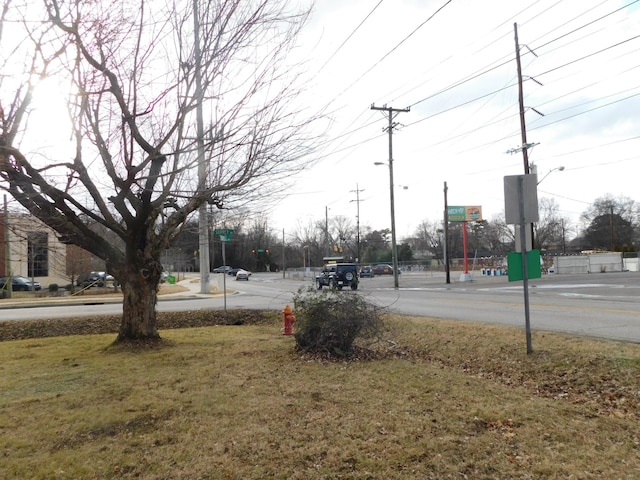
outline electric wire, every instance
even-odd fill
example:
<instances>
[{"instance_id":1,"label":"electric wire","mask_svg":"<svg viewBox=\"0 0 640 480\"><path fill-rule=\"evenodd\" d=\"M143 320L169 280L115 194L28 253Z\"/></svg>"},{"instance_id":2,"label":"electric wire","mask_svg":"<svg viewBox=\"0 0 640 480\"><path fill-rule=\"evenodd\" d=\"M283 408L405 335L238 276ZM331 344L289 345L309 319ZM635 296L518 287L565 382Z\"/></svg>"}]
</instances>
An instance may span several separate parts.
<instances>
[{"instance_id":1,"label":"electric wire","mask_svg":"<svg viewBox=\"0 0 640 480\"><path fill-rule=\"evenodd\" d=\"M316 73L316 76L322 72L326 66L337 54L355 34L364 24L378 8L384 0L380 0L373 8L365 17L356 27L345 39L340 45L330 56L319 69Z\"/></svg>"}]
</instances>

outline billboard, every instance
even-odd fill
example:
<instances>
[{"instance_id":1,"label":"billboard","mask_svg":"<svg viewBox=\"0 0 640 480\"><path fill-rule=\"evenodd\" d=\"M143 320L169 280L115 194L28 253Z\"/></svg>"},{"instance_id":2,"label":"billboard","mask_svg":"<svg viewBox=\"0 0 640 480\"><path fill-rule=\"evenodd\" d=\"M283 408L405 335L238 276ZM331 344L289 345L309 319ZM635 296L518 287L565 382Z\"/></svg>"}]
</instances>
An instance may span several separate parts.
<instances>
[{"instance_id":1,"label":"billboard","mask_svg":"<svg viewBox=\"0 0 640 480\"><path fill-rule=\"evenodd\" d=\"M448 222L463 222L482 221L482 206L448 206L447 211Z\"/></svg>"}]
</instances>

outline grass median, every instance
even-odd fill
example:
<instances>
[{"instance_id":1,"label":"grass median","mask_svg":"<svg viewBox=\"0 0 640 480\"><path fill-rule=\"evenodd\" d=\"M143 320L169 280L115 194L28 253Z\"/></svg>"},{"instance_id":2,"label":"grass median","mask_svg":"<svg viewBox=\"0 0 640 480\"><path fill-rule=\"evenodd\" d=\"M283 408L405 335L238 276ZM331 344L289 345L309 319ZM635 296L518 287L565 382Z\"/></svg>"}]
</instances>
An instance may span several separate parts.
<instances>
[{"instance_id":1,"label":"grass median","mask_svg":"<svg viewBox=\"0 0 640 480\"><path fill-rule=\"evenodd\" d=\"M534 331L534 353L527 356L523 329L410 317L389 316L385 338L376 344L363 346L349 361L296 352L293 337L282 335L279 313L264 314L241 325L224 325L212 318L193 327L188 317L202 315L201 311L177 314L161 331L163 346L141 351L111 344L115 335L88 330L76 336L68 325L62 335L9 341L6 332L13 324L0 325L5 341L0 342L0 450L4 478L98 479L115 478L171 479L406 479L640 478L640 346Z\"/></svg>"}]
</instances>

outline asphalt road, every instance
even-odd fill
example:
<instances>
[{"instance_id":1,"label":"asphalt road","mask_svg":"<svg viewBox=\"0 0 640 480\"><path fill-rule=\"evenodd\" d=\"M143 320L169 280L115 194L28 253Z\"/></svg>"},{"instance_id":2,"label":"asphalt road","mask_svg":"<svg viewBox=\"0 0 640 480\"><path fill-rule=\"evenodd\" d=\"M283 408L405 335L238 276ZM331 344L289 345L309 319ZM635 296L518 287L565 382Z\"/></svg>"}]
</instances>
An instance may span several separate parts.
<instances>
[{"instance_id":1,"label":"asphalt road","mask_svg":"<svg viewBox=\"0 0 640 480\"><path fill-rule=\"evenodd\" d=\"M640 342L640 273L625 272L582 275L549 275L529 282L530 315L532 331L547 330L636 342ZM371 301L392 311L412 315L520 326L524 329L524 294L522 282L509 283L506 277L485 277L475 273L472 282L459 282L459 274L451 274L451 284L446 284L443 274L427 272L406 272L399 276L400 289L393 288L393 278L389 276L362 279L358 294L367 296ZM274 309L280 310L291 301L295 291L302 285L312 285L312 279L283 279L281 274L258 274L253 275L249 282L227 281L227 288L234 291L226 296L227 309L243 308ZM76 316L113 314L121 312L121 303L101 303L95 301L82 305L51 305L43 306L23 305L19 308L0 308L0 321L40 318L60 318ZM158 303L158 311L175 311L224 308L225 300L223 296L199 295L198 284L189 283L190 292L171 297L164 297Z\"/></svg>"}]
</instances>

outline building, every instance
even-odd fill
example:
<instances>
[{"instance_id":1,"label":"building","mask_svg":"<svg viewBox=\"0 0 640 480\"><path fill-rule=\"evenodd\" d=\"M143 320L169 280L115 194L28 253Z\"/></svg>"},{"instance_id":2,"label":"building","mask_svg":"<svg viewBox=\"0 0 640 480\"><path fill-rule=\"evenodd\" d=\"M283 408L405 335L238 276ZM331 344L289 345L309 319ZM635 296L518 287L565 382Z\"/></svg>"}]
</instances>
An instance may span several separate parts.
<instances>
[{"instance_id":1,"label":"building","mask_svg":"<svg viewBox=\"0 0 640 480\"><path fill-rule=\"evenodd\" d=\"M105 263L88 252L74 245L67 245L60 242L56 232L36 218L28 214L12 213L0 214L0 276L18 275L33 279L41 283L44 289L55 283L62 287L75 282L79 275L91 271L105 271Z\"/></svg>"}]
</instances>

